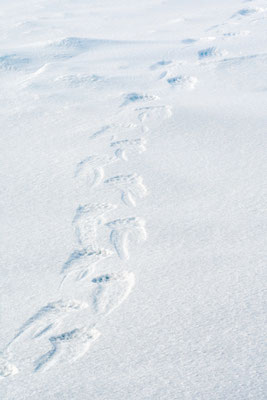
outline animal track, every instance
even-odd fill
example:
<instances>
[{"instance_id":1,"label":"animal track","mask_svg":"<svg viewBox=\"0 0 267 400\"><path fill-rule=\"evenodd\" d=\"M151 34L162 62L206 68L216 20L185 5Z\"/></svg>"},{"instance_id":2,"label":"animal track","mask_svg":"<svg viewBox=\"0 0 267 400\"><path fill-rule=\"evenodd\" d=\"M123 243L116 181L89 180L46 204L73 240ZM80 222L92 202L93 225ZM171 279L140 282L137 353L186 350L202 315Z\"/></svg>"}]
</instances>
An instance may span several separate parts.
<instances>
[{"instance_id":1,"label":"animal track","mask_svg":"<svg viewBox=\"0 0 267 400\"><path fill-rule=\"evenodd\" d=\"M136 217L129 217L131 218L119 219L115 220L108 223L106 225L111 231L110 240L116 251L118 255L121 259L128 259L129 257L128 248L128 244L129 236L133 237L137 240L146 240L147 234L146 236L145 223L143 219Z\"/></svg>"},{"instance_id":2,"label":"animal track","mask_svg":"<svg viewBox=\"0 0 267 400\"><path fill-rule=\"evenodd\" d=\"M29 319L25 322L11 341L8 345L8 347L21 336L27 332L31 339L38 338L47 333L51 329L57 327L62 321L69 313L74 312L78 310L82 310L88 307L86 303L74 300L60 300L58 301L49 303L43 307Z\"/></svg>"},{"instance_id":3,"label":"animal track","mask_svg":"<svg viewBox=\"0 0 267 400\"><path fill-rule=\"evenodd\" d=\"M53 365L58 362L62 363L71 362L75 361L84 356L93 342L100 336L100 332L95 329L81 328L83 329L74 329L68 332L65 332L59 335L50 337L49 340L51 345L51 349L40 357L34 362L34 371L45 370L49 368Z\"/></svg>"},{"instance_id":4,"label":"animal track","mask_svg":"<svg viewBox=\"0 0 267 400\"><path fill-rule=\"evenodd\" d=\"M136 217L114 219L112 215L108 223L105 218L106 214L116 209L115 205L108 203L96 203L79 206L73 220L73 224L79 245L77 249L71 253L61 270L62 278L58 297L41 308L20 326L4 350L0 363L0 378L16 374L20 370L43 371L58 363L72 362L84 356L92 344L101 334L96 328L103 317L109 314L127 298L135 284L134 273L126 271L92 275L97 264L107 260L116 252L121 259L129 258L129 249L130 240L143 242L146 238L145 220ZM146 149L146 139L141 137L117 140L112 137L108 154L90 155L78 163L74 174L82 183L92 187L100 184L103 180L104 186L119 189L122 201L129 206L136 206L136 200L146 197L147 193L142 177L136 174L129 174L113 176L104 181L105 167L121 159L127 161L132 152L142 154ZM122 133L126 128L140 129L140 122L166 119L172 115L171 107L165 105L135 108L136 102L142 105L153 104L159 97L148 94L132 92L123 94L121 106L135 105L130 111L136 116L137 111L139 120L134 123L125 119L122 111L110 125L104 125L89 137L93 139L105 134L109 130L115 131L114 134ZM69 59L100 45L105 44L105 41L74 37L68 37L58 41L51 42L44 46L45 52L46 66L56 59ZM82 88L90 86L96 82L102 81L106 82L106 78L96 75L70 74L54 78L54 70L49 79L66 90L66 86ZM14 55L0 57L0 68L11 69L23 69L32 60L20 58ZM109 235L110 242L116 251L102 248L96 242L101 232ZM161 60L151 66L151 70L168 66L172 61ZM46 70L42 67L31 75L31 79ZM175 86L174 81L168 83ZM123 266L120 262L118 269Z\"/></svg>"},{"instance_id":5,"label":"animal track","mask_svg":"<svg viewBox=\"0 0 267 400\"><path fill-rule=\"evenodd\" d=\"M215 47L208 47L210 48L203 49L199 51L198 50L198 55L199 59L210 58L218 56L223 56L227 55L227 51L223 50L224 51L220 51Z\"/></svg>"},{"instance_id":6,"label":"animal track","mask_svg":"<svg viewBox=\"0 0 267 400\"><path fill-rule=\"evenodd\" d=\"M162 121L162 119L166 119L171 117L172 115L172 110L171 106L167 105L168 106L160 106L142 107L135 110L139 112L138 117L138 119L143 123L148 121L152 121L154 122L158 121Z\"/></svg>"},{"instance_id":7,"label":"animal track","mask_svg":"<svg viewBox=\"0 0 267 400\"><path fill-rule=\"evenodd\" d=\"M185 76L179 75L181 76L170 77L172 78L167 79L167 81L172 87L176 87L190 89L194 89L198 81L196 77L190 76Z\"/></svg>"},{"instance_id":8,"label":"animal track","mask_svg":"<svg viewBox=\"0 0 267 400\"><path fill-rule=\"evenodd\" d=\"M76 212L73 222L75 225L75 230L76 236L80 245L88 252L93 251L97 251L97 245L96 241L97 235L97 226L103 222L103 218L104 214L113 210L117 207L116 206L108 203L88 204L84 206L79 206Z\"/></svg>"},{"instance_id":9,"label":"animal track","mask_svg":"<svg viewBox=\"0 0 267 400\"><path fill-rule=\"evenodd\" d=\"M129 175L122 175L113 177L108 179L103 182L108 185L117 187L121 192L121 198L123 202L127 205L131 205L136 206L135 198L137 197L142 198L146 196L147 192L146 188L143 183L143 178L135 174Z\"/></svg>"},{"instance_id":10,"label":"animal track","mask_svg":"<svg viewBox=\"0 0 267 400\"><path fill-rule=\"evenodd\" d=\"M82 215L87 214L91 216L93 218L97 218L101 217L106 213L116 209L117 206L110 203L90 203L83 206L79 206L76 211L76 213L73 221L74 223L78 221Z\"/></svg>"},{"instance_id":11,"label":"animal track","mask_svg":"<svg viewBox=\"0 0 267 400\"><path fill-rule=\"evenodd\" d=\"M232 18L235 17L242 16L240 17L249 16L258 13L264 12L266 10L263 8L257 7L255 8L245 8L238 11L232 16Z\"/></svg>"},{"instance_id":12,"label":"animal track","mask_svg":"<svg viewBox=\"0 0 267 400\"><path fill-rule=\"evenodd\" d=\"M66 263L64 264L61 272L64 273L64 277L62 283L67 276L74 275L73 279L74 281L73 283L82 279L87 275L89 271L93 272L95 265L101 261L109 257L113 254L110 250L106 249L101 249L97 251L88 252L84 249L82 250L77 250L72 253Z\"/></svg>"},{"instance_id":13,"label":"animal track","mask_svg":"<svg viewBox=\"0 0 267 400\"><path fill-rule=\"evenodd\" d=\"M161 73L159 77L159 79L167 78L166 79L167 81L170 86L188 89L194 89L198 80L197 79L196 77L191 76L179 75L175 75L180 69L180 65L184 63L182 61L174 63L170 61L169 62L165 62L159 63L156 64L158 69L161 66L163 66L171 64L169 68ZM194 39L186 39L182 42L189 44L197 41Z\"/></svg>"},{"instance_id":14,"label":"animal track","mask_svg":"<svg viewBox=\"0 0 267 400\"><path fill-rule=\"evenodd\" d=\"M146 150L146 140L143 138L136 138L138 139L134 139L130 140L128 139L117 141L111 142L111 147L112 147L116 148L115 153L116 156L126 161L128 160L127 155L126 153L134 149L136 151L140 154Z\"/></svg>"},{"instance_id":15,"label":"animal track","mask_svg":"<svg viewBox=\"0 0 267 400\"><path fill-rule=\"evenodd\" d=\"M150 101L159 99L158 96L149 95L137 93L131 93L124 95L124 101L121 106L125 106L132 103L140 101Z\"/></svg>"},{"instance_id":16,"label":"animal track","mask_svg":"<svg viewBox=\"0 0 267 400\"><path fill-rule=\"evenodd\" d=\"M27 321L22 326L6 348L9 358L14 358L16 363L23 368L27 367L32 368L36 372L50 368L57 362L72 362L80 358L86 353L93 342L98 338L100 334L95 328L95 326L101 317L110 313L124 301L131 291L135 283L134 274L126 271L118 273L101 275L94 278L87 282L87 302L59 300L42 308ZM0 377L4 377L15 373L19 370L13 364L1 357L0 362ZM74 313L80 313L80 319L71 317L70 311L74 311ZM40 356L49 341L50 349ZM15 346L15 352L11 351ZM23 337L23 341L19 340Z\"/></svg>"},{"instance_id":17,"label":"animal track","mask_svg":"<svg viewBox=\"0 0 267 400\"><path fill-rule=\"evenodd\" d=\"M250 33L250 31L246 30L242 31L236 32L227 32L222 34L223 37L228 38L243 36L248 36Z\"/></svg>"},{"instance_id":18,"label":"animal track","mask_svg":"<svg viewBox=\"0 0 267 400\"><path fill-rule=\"evenodd\" d=\"M49 338L51 349L40 357L34 363L34 368L35 372L40 370L49 368L57 362L72 362L82 357L86 353L93 342L100 336L100 332L94 328L85 326L81 328L74 328L58 335L54 335ZM91 307L92 313L98 316L103 316L109 314L123 302L127 298L135 283L134 273L125 272L101 275L91 279L91 284L96 287L92 288ZM89 318L89 325L95 325L94 315Z\"/></svg>"},{"instance_id":19,"label":"animal track","mask_svg":"<svg viewBox=\"0 0 267 400\"><path fill-rule=\"evenodd\" d=\"M126 271L120 273L104 274L92 279L92 283L97 285L94 292L93 297L93 303L94 309L96 313L103 314L107 315L121 304L128 296L134 286L135 282L134 274Z\"/></svg>"},{"instance_id":20,"label":"animal track","mask_svg":"<svg viewBox=\"0 0 267 400\"><path fill-rule=\"evenodd\" d=\"M81 161L77 166L75 174L75 177L79 176L83 177L90 186L94 186L100 183L104 176L104 167L118 160L117 157L112 157L105 155L101 156L97 155L92 155Z\"/></svg>"},{"instance_id":21,"label":"animal track","mask_svg":"<svg viewBox=\"0 0 267 400\"><path fill-rule=\"evenodd\" d=\"M49 303L43 307L24 323L13 338L8 344L4 350L8 354L9 358L14 358L15 363L4 363L2 367L4 376L16 373L19 369L17 364L26 364L33 359L40 346L40 341L47 341L47 338L51 331L59 329L65 318L78 311L82 311L88 308L88 303L72 300L60 300L58 301ZM15 348L14 354L11 350ZM27 353L31 353L25 355L25 348Z\"/></svg>"}]
</instances>

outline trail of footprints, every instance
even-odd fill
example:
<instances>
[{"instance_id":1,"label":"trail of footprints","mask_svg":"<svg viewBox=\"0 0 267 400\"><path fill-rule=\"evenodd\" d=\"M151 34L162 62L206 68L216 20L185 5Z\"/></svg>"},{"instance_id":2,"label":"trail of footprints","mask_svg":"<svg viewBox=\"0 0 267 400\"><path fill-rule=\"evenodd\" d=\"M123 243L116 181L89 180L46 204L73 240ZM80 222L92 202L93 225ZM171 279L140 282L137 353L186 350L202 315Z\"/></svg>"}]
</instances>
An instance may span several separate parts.
<instances>
[{"instance_id":1,"label":"trail of footprints","mask_svg":"<svg viewBox=\"0 0 267 400\"><path fill-rule=\"evenodd\" d=\"M129 138L109 142L106 155L91 155L78 163L74 173L75 178L88 188L97 186L119 194L118 203L114 204L107 201L96 203L83 204L78 206L72 222L77 243L77 248L72 251L61 268L60 275L59 298L49 303L40 309L21 326L3 351L0 357L0 377L12 376L22 370L32 371L36 372L46 370L55 364L78 360L87 352L91 345L100 335L97 326L100 320L115 309L127 298L135 283L134 273L123 269L103 274L94 274L99 263L107 263L111 257L119 257L123 262L129 259L132 245L146 240L145 220L139 216L133 215L131 211L136 210L137 203L149 194L141 176L137 173L121 174L105 177L105 169L112 163L125 163L132 154L141 154L146 151L147 140L143 137ZM129 216L125 218L120 218L120 212L122 208L129 211ZM141 111L152 111L153 107Z\"/></svg>"},{"instance_id":2,"label":"trail of footprints","mask_svg":"<svg viewBox=\"0 0 267 400\"><path fill-rule=\"evenodd\" d=\"M119 174L115 176L105 177L105 170L113 163L127 162L130 156L136 153L141 154L146 151L147 142L144 134L149 131L149 121L159 122L172 115L171 105L147 105L147 102L154 102L158 97L135 93L124 96L124 101L121 106L126 107L142 103L139 107L135 108L143 136L129 139L112 140L105 155L92 154L78 163L74 175L86 187L98 186L119 193L121 200L116 205L106 202L78 205L73 221L74 232L77 239L77 248L69 255L60 272L61 278L59 290L60 298L47 304L39 310L21 326L0 355L0 378L14 375L24 369L37 372L47 369L57 363L72 362L82 357L101 334L97 328L98 322L115 309L127 298L135 283L134 273L124 270L93 275L99 263L108 263L110 258L116 256L125 262L130 258L131 244L146 240L145 219L130 213L148 193L142 177L134 171L129 171L127 175ZM169 68L161 73L160 79L165 79L169 86L193 89L198 80L193 77L173 74L172 61L161 60L149 67L153 71ZM214 46L197 52L199 59L211 58L218 55L218 51ZM113 125L106 125L98 130L91 138L102 138ZM241 10L233 16L241 17L253 14L249 10ZM122 207L129 212L130 216L121 218L120 214ZM197 40L188 39L185 43L190 45ZM103 235L107 235L107 240L103 240ZM116 218L109 216L116 214Z\"/></svg>"}]
</instances>

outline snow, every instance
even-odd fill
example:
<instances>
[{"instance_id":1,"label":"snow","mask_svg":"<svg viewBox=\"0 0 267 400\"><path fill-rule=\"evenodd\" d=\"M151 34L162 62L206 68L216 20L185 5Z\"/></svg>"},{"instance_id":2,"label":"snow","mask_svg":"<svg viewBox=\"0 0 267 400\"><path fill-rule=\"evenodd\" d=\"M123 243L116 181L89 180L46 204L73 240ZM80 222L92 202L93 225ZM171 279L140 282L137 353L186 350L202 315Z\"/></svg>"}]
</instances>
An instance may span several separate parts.
<instances>
[{"instance_id":1,"label":"snow","mask_svg":"<svg viewBox=\"0 0 267 400\"><path fill-rule=\"evenodd\" d=\"M0 45L1 166L0 291L0 397L4 400L122 400L226 400L262 400L266 398L264 379L265 339L264 289L265 285L266 184L267 68L266 35L267 2L263 0L242 1L238 0L137 0L130 2L119 0L29 0L25 2L14 1L1 3Z\"/></svg>"}]
</instances>

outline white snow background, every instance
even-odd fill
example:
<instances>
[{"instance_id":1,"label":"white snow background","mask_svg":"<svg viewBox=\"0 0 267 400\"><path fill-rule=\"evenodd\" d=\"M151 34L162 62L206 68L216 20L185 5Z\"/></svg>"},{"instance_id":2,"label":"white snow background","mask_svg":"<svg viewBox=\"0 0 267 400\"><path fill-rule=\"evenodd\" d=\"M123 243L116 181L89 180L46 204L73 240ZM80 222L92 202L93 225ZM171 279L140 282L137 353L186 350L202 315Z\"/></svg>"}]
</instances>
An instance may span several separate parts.
<instances>
[{"instance_id":1,"label":"white snow background","mask_svg":"<svg viewBox=\"0 0 267 400\"><path fill-rule=\"evenodd\" d=\"M0 86L1 140L0 195L1 213L0 236L0 398L6 400L266 400L264 306L266 235L267 23L267 2L263 0L137 0L133 1L113 0L0 0Z\"/></svg>"}]
</instances>

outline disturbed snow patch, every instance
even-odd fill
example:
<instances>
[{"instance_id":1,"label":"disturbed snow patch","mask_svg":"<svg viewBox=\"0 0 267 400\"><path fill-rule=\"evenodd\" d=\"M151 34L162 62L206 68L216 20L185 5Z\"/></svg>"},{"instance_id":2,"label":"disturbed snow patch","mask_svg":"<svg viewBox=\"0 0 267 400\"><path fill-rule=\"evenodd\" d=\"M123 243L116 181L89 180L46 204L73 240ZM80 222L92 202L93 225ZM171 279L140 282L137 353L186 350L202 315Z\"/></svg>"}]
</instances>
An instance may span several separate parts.
<instances>
[{"instance_id":1,"label":"disturbed snow patch","mask_svg":"<svg viewBox=\"0 0 267 400\"><path fill-rule=\"evenodd\" d=\"M256 7L254 8L245 8L240 10L234 14L233 15L232 17L247 16L249 16L253 14L260 13L265 11L265 9L260 7Z\"/></svg>"},{"instance_id":2,"label":"disturbed snow patch","mask_svg":"<svg viewBox=\"0 0 267 400\"><path fill-rule=\"evenodd\" d=\"M122 106L141 101L150 101L157 100L160 98L158 97L159 96L142 94L134 92L132 93L131 93L124 95L124 101L122 104Z\"/></svg>"},{"instance_id":3,"label":"disturbed snow patch","mask_svg":"<svg viewBox=\"0 0 267 400\"><path fill-rule=\"evenodd\" d=\"M219 56L224 56L228 54L229 53L225 50L219 50L215 47L210 47L208 48L199 50L198 53L198 58L201 59L214 57Z\"/></svg>"},{"instance_id":4,"label":"disturbed snow patch","mask_svg":"<svg viewBox=\"0 0 267 400\"><path fill-rule=\"evenodd\" d=\"M199 80L195 77L191 76L186 76L180 75L178 76L172 77L167 79L167 82L173 87L183 88L188 89L194 89L198 81Z\"/></svg>"}]
</instances>

